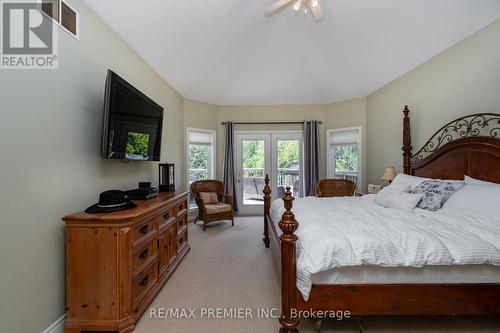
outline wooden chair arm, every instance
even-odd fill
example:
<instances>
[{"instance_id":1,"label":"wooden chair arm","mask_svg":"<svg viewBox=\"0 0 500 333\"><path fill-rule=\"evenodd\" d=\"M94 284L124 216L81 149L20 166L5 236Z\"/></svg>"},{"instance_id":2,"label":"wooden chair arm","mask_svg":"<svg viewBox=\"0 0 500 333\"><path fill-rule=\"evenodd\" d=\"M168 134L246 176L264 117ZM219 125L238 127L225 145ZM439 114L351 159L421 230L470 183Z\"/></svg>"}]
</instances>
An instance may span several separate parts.
<instances>
[{"instance_id":1,"label":"wooden chair arm","mask_svg":"<svg viewBox=\"0 0 500 333\"><path fill-rule=\"evenodd\" d=\"M232 195L225 195L223 196L224 200L224 204L225 203L229 205L234 208L234 200Z\"/></svg>"},{"instance_id":2,"label":"wooden chair arm","mask_svg":"<svg viewBox=\"0 0 500 333\"><path fill-rule=\"evenodd\" d=\"M224 203L229 204L232 206L233 206L233 197L230 195L224 195Z\"/></svg>"},{"instance_id":3,"label":"wooden chair arm","mask_svg":"<svg viewBox=\"0 0 500 333\"><path fill-rule=\"evenodd\" d=\"M196 197L194 198L198 207L198 208L205 217L206 214L206 210L204 202L199 198Z\"/></svg>"}]
</instances>

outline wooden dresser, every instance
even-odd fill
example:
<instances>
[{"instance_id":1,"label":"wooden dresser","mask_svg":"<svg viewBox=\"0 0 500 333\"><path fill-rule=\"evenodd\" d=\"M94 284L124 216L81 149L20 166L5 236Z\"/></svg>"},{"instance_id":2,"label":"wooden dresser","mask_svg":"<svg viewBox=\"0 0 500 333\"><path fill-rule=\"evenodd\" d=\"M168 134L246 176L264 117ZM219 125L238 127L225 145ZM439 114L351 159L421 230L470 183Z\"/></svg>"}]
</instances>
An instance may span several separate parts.
<instances>
[{"instance_id":1,"label":"wooden dresser","mask_svg":"<svg viewBox=\"0 0 500 333\"><path fill-rule=\"evenodd\" d=\"M132 209L104 214L94 214L78 213L63 217L66 224L66 252L67 318L64 332L97 331L108 331L131 332L143 313L190 249L188 241L188 192L177 192L175 193L162 193L156 198L145 201L134 201L138 206Z\"/></svg>"}]
</instances>

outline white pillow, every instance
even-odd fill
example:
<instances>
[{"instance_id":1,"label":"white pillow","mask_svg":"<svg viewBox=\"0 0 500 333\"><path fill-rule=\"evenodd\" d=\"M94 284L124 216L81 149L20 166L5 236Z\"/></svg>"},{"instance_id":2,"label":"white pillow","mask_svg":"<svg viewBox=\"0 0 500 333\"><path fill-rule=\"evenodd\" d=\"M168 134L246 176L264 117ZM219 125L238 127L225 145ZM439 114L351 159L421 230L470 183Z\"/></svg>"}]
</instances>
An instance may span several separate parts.
<instances>
[{"instance_id":1,"label":"white pillow","mask_svg":"<svg viewBox=\"0 0 500 333\"><path fill-rule=\"evenodd\" d=\"M410 190L412 190L422 183L423 182L432 179L428 178L420 177L408 175L401 173L399 173L395 178L390 185L385 188L391 189L394 185L398 185L402 184L410 186Z\"/></svg>"},{"instance_id":2,"label":"white pillow","mask_svg":"<svg viewBox=\"0 0 500 333\"><path fill-rule=\"evenodd\" d=\"M414 194L397 191L390 190L389 188L385 188L376 194L375 199L375 203L381 206L388 208L395 208L409 212L413 211L423 196L423 194Z\"/></svg>"},{"instance_id":3,"label":"white pillow","mask_svg":"<svg viewBox=\"0 0 500 333\"><path fill-rule=\"evenodd\" d=\"M454 211L463 212L481 216L496 220L500 220L500 186L489 186L470 184L465 186L450 197L443 206L443 209Z\"/></svg>"},{"instance_id":4,"label":"white pillow","mask_svg":"<svg viewBox=\"0 0 500 333\"><path fill-rule=\"evenodd\" d=\"M479 180L468 176L464 176L465 185L466 184L471 185L475 185L492 186L499 186L500 188L500 184Z\"/></svg>"},{"instance_id":5,"label":"white pillow","mask_svg":"<svg viewBox=\"0 0 500 333\"><path fill-rule=\"evenodd\" d=\"M402 192L406 192L407 193L411 191L411 186L405 183L395 183L397 184L392 184L386 187L392 191Z\"/></svg>"}]
</instances>

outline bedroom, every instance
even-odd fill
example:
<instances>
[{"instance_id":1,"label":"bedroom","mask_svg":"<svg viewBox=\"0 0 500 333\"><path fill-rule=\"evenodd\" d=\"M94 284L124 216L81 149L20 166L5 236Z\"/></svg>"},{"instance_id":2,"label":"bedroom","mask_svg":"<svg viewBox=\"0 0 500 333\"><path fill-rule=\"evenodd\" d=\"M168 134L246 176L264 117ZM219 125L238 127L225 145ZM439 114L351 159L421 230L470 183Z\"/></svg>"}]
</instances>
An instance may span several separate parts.
<instances>
[{"instance_id":1,"label":"bedroom","mask_svg":"<svg viewBox=\"0 0 500 333\"><path fill-rule=\"evenodd\" d=\"M55 69L46 61L41 68L11 68L21 62L4 61L20 55L6 52L6 29L15 34L2 15L2 58L0 74L2 196L1 265L0 332L53 332L90 331L156 332L199 331L276 332L281 326L277 318L304 295L283 292L293 298L282 301L282 290L296 279L292 274L280 276L279 250L266 248L262 240L264 211L265 174L269 174L272 201L284 195L288 185L295 198L292 209L299 224L296 234L302 242L309 217L300 210L305 196L316 189L316 180L340 177L356 180L356 200L378 210L367 194L369 185L397 186L380 179L389 166L404 174L403 164L418 176L464 181L464 175L498 184L498 151L469 170L455 159L436 166L437 174L419 173L412 158L442 126L470 114L500 114L500 1L322 0L295 9L296 1L269 13L265 12L277 1L142 1L140 7L131 1L59 0L44 2L41 17L49 20L54 36ZM155 284L154 291L137 292L141 310L135 315L104 311L97 292L76 300L79 318L71 312L75 290L113 290L115 278L98 287L99 281L110 271L96 271L85 260L111 257L107 252L85 253L75 262L68 252L68 234L76 220L64 223L61 219L95 204L103 191L136 189L140 181L160 186L158 162L175 164L175 177L166 181L181 193L164 224L179 222L177 243L187 235L178 259L146 279L147 271L129 272L128 286L108 297L119 298L131 308L136 305L130 290ZM473 273L445 269L440 275L459 279L431 281L435 289L421 294L437 295L442 302L441 314L419 298L417 304L434 316L400 316L390 304L400 304L380 289L360 291L367 301L365 310L344 294L357 295L350 289L329 292L342 293L343 306L360 316L340 321L324 319L319 329L323 332L358 332L361 324L364 332L450 331L465 332L500 331L499 312L481 292L498 295L493 289L444 292L439 283L475 283L479 288L500 283L494 264L480 275L494 280L483 281ZM138 96L163 110L158 161L102 158L102 134L108 69L123 79ZM199 213L194 201L184 202L191 181L203 178L226 180L230 170L234 174L232 190L240 212L234 219L206 224L195 220ZM160 255L159 244L151 240L161 227L156 219L146 230L144 243L131 244L130 260L145 253L146 266L160 264L151 257L152 251ZM471 304L467 311L488 316L439 316L457 312L449 303ZM303 121L317 121L309 127L317 129L313 146L305 143ZM468 201L480 206L499 196L492 188L488 195L475 194ZM71 287L66 273L72 266L80 273L82 289ZM301 332L315 332L317 321L303 318L298 325ZM346 169L336 169L339 141L348 161ZM282 199L272 204L275 224L281 220ZM234 124L234 143L226 144L227 121ZM403 129L405 104L409 109L410 137ZM371 273L364 282L383 282L383 274ZM172 309L185 310L186 318L169 318ZM233 150L233 167L228 169L227 148ZM286 267L302 268L288 255ZM479 137L499 138L483 131L492 126L482 128ZM215 310L219 309L236 310L222 317ZM252 145L251 158L239 158ZM268 228L270 246L278 244ZM405 286L401 290L418 294L418 290ZM96 325L91 314L105 319ZM109 226L104 221L88 228ZM2 1L4 13L11 1ZM471 240L463 243L468 247L478 244ZM13 1L30 6L32 1ZM249 308L254 319L244 315ZM323 17L314 10L319 4ZM189 318L190 310L195 310L195 318ZM495 214L496 204L487 209ZM327 301L323 310L331 310Z\"/></svg>"}]
</instances>

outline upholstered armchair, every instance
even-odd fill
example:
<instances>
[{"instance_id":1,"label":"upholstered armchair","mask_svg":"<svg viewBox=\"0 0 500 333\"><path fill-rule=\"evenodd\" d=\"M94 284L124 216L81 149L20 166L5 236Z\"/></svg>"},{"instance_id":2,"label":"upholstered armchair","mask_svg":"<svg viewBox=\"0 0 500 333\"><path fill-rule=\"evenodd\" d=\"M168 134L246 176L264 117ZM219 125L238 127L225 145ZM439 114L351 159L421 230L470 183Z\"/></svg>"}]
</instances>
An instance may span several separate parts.
<instances>
[{"instance_id":1,"label":"upholstered armchair","mask_svg":"<svg viewBox=\"0 0 500 333\"><path fill-rule=\"evenodd\" d=\"M229 195L224 195L224 186L223 182L216 180L203 180L199 181L196 181L191 184L191 192L196 202L198 209L198 215L193 223L195 223L199 220L203 221L203 230L206 231L206 225L214 221L231 220L233 227L234 225L233 197Z\"/></svg>"},{"instance_id":2,"label":"upholstered armchair","mask_svg":"<svg viewBox=\"0 0 500 333\"><path fill-rule=\"evenodd\" d=\"M321 197L334 197L349 196L353 196L355 191L356 185L353 181L344 179L322 179L317 184L317 188L319 193L318 196Z\"/></svg>"}]
</instances>

